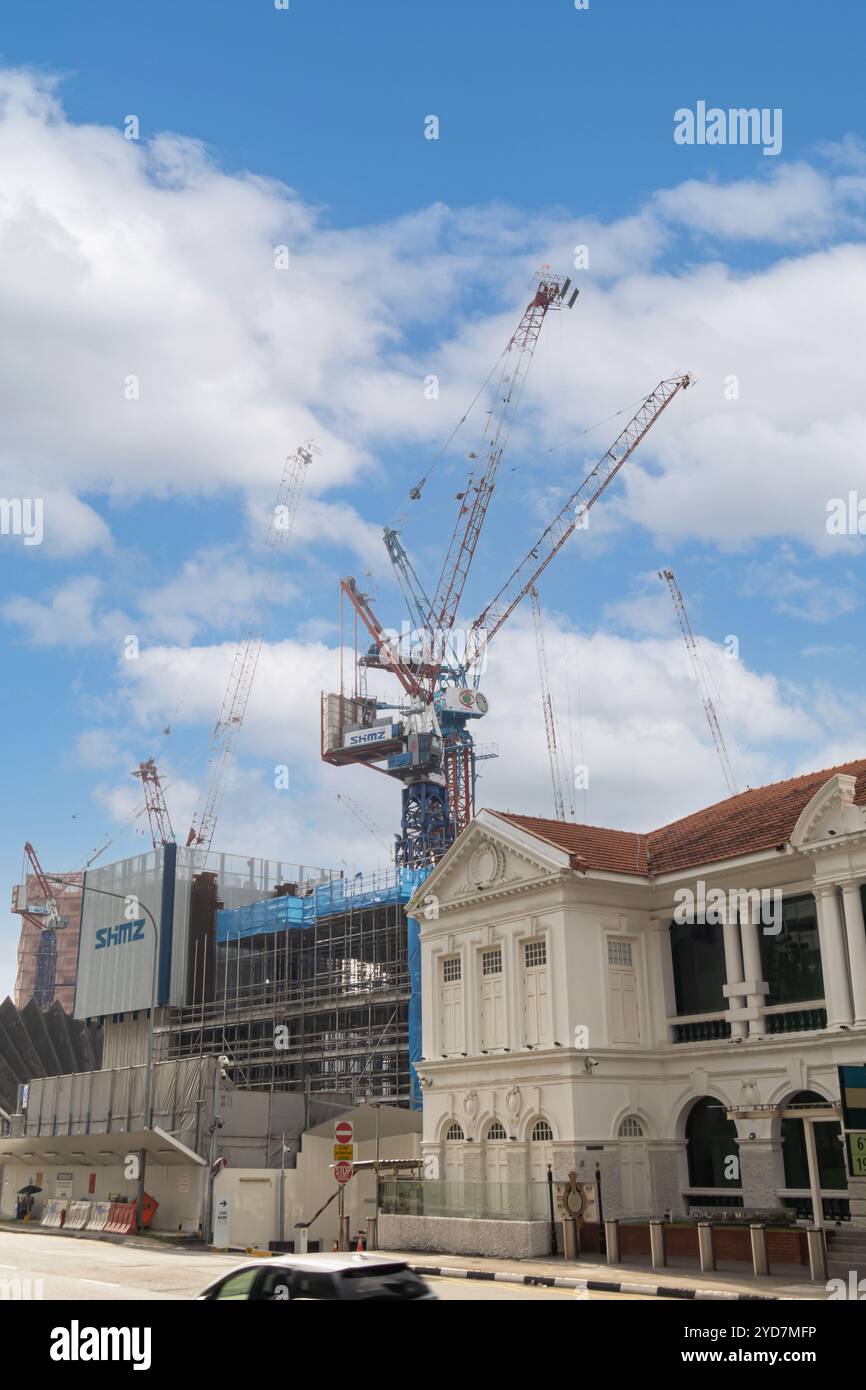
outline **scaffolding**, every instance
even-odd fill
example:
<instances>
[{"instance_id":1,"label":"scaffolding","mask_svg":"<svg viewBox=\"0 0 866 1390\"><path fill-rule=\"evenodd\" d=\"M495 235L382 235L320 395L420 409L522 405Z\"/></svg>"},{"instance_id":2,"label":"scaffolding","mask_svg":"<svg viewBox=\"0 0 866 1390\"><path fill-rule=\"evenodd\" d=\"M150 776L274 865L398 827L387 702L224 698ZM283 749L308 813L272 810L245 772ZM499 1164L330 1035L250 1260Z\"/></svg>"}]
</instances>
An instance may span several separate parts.
<instances>
[{"instance_id":1,"label":"scaffolding","mask_svg":"<svg viewBox=\"0 0 866 1390\"><path fill-rule=\"evenodd\" d=\"M189 1004L170 1010L161 1055L174 1058L211 1053L229 1057L229 1072L236 1085L255 1090L351 1093L356 1104L370 1098L409 1103L412 1091L409 1037L410 973L406 903L423 875L395 869L372 880L338 881L302 894L283 894L237 910L218 912L214 961L194 953Z\"/></svg>"}]
</instances>

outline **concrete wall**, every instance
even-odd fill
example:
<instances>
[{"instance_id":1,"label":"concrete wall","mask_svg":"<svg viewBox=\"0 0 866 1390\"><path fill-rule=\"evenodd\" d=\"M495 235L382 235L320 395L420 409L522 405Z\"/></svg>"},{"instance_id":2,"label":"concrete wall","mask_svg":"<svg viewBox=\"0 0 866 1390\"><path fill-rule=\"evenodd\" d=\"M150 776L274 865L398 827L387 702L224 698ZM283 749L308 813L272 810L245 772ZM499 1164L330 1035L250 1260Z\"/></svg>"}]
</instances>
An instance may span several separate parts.
<instances>
[{"instance_id":1,"label":"concrete wall","mask_svg":"<svg viewBox=\"0 0 866 1390\"><path fill-rule=\"evenodd\" d=\"M24 1163L7 1161L3 1166L0 1187L0 1215L4 1219L15 1219L17 1191L24 1185L35 1184L44 1189L35 1199L32 1221L37 1223L43 1214L45 1202L56 1195L58 1172L73 1173L71 1199L79 1200L137 1199L137 1183L124 1178L121 1163L95 1167L64 1165L35 1167ZM205 1169L197 1165L159 1165L147 1163L145 1189L160 1203L152 1225L154 1230L175 1232L184 1224L197 1226L201 1216ZM90 1174L95 1174L95 1191L89 1191Z\"/></svg>"},{"instance_id":2,"label":"concrete wall","mask_svg":"<svg viewBox=\"0 0 866 1390\"><path fill-rule=\"evenodd\" d=\"M219 1199L226 1198L230 1201L229 1244L246 1248L253 1247L267 1250L269 1242L275 1238L279 1216L279 1196L280 1174L279 1170L225 1168L220 1172L214 1182L214 1210Z\"/></svg>"},{"instance_id":3,"label":"concrete wall","mask_svg":"<svg viewBox=\"0 0 866 1390\"><path fill-rule=\"evenodd\" d=\"M549 1255L551 1248L550 1223L542 1221L494 1221L448 1218L382 1215L379 1219L379 1245L381 1249L395 1251L420 1251L514 1258L537 1258Z\"/></svg>"}]
</instances>

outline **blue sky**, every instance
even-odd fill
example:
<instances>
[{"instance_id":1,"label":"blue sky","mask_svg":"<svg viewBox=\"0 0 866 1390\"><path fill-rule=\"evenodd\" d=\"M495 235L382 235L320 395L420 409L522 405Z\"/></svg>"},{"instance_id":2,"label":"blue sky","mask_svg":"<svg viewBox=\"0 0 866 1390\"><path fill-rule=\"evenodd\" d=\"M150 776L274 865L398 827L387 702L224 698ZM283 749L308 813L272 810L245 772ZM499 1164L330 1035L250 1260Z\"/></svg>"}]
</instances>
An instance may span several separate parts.
<instances>
[{"instance_id":1,"label":"blue sky","mask_svg":"<svg viewBox=\"0 0 866 1390\"><path fill-rule=\"evenodd\" d=\"M283 601L266 607L267 647L218 836L225 849L372 868L383 851L335 801L339 790L365 804L386 840L397 823L398 790L381 778L323 768L317 759L319 691L337 682L337 587L340 574L369 572L385 620L401 617L377 529L405 516L405 540L432 584L453 522L454 497L481 424L473 415L415 506L405 500L485 378L524 306L533 268L546 259L581 285L577 308L547 325L465 599L465 619L478 611L628 416L589 430L677 371L695 371L696 388L664 418L582 536L545 575L542 591L557 708L569 760L588 763L592 788L574 809L594 822L647 829L720 797L725 790L658 568L673 565L711 666L740 784L755 784L863 753L862 536L828 537L826 501L866 489L861 383L866 185L860 66L866 23L861 5L632 3L386 4L153 3L142 7L47 2L6 17L0 52L2 303L7 331L0 372L7 440L0 453L0 496L45 496L46 540L36 548L0 535L5 794L0 809L0 875L15 882L26 837L51 867L77 867L112 833L111 858L145 846L129 769L155 753L172 783L168 798L180 830L190 819L236 633L262 605L261 526L285 456L310 433L322 443L288 563ZM491 651L489 739L503 754L486 767L480 802L538 814L551 812L530 624L519 612ZM782 109L783 151L674 143L674 111L697 103ZM17 921L0 923L0 994L12 986ZM273 790L273 767L291 767L289 794ZM141 661L123 661L123 638L140 637ZM290 246L290 271L274 272L275 245ZM128 375L140 377L140 400L122 398ZM589 247L589 269L572 269L575 246ZM141 123L138 142L121 136L130 113ZM439 400L424 400L423 380L438 375ZM439 117L439 140L423 139L427 115ZM738 637L740 660L724 658L726 636Z\"/></svg>"}]
</instances>

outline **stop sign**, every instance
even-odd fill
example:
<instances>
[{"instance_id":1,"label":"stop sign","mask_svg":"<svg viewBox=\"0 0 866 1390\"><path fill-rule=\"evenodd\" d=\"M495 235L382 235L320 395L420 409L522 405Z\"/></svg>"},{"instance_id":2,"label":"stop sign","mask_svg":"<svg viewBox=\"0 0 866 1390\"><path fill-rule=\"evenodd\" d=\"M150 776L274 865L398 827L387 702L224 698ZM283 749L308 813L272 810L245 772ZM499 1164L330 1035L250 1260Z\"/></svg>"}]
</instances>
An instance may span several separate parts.
<instances>
[{"instance_id":1,"label":"stop sign","mask_svg":"<svg viewBox=\"0 0 866 1390\"><path fill-rule=\"evenodd\" d=\"M352 1163L345 1161L340 1161L334 1165L334 1177L338 1183L344 1184L351 1180L353 1173L353 1167Z\"/></svg>"},{"instance_id":2,"label":"stop sign","mask_svg":"<svg viewBox=\"0 0 866 1390\"><path fill-rule=\"evenodd\" d=\"M335 1142L339 1144L351 1144L353 1136L353 1128L351 1123L344 1121L335 1124Z\"/></svg>"}]
</instances>

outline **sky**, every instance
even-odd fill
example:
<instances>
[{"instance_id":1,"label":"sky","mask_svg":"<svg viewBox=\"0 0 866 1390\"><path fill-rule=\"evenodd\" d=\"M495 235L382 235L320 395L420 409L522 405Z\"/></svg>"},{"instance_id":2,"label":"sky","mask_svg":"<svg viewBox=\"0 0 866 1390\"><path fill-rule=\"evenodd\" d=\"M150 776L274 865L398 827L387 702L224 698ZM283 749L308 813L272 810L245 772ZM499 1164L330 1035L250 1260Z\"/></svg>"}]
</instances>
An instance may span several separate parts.
<instances>
[{"instance_id":1,"label":"sky","mask_svg":"<svg viewBox=\"0 0 866 1390\"><path fill-rule=\"evenodd\" d=\"M592 823L646 831L724 797L726 786L661 568L674 568L711 682L738 787L757 785L864 755L863 550L866 520L862 347L866 334L866 145L860 81L866 13L858 3L635 3L559 0L423 5L207 0L128 6L48 1L8 8L0 41L0 409L0 498L42 503L41 543L0 524L0 711L6 731L0 811L0 878L18 882L28 838L49 871L78 868L106 841L101 863L150 847L131 769L156 756L175 828L183 840L206 778L209 738L243 626L263 622L266 641L215 839L217 848L354 871L383 868L399 817L399 785L359 768L333 769L319 760L319 693L339 687L339 577L355 574L389 626L405 617L380 535L394 524L429 587L437 578L488 402L484 394L452 438L518 322L541 263L572 277L580 298L545 324L464 596L460 622L474 618L658 380L691 370L695 386L676 399L539 584L570 814ZM478 804L532 814L553 814L532 619L522 604L491 645L483 685L491 709L476 735L500 754L482 765ZM318 442L289 549L275 573L261 542L286 457L307 437ZM681 112L765 111L762 142L684 142ZM0 915L0 997L13 987L18 920ZM375 829L364 827L337 795L352 798Z\"/></svg>"}]
</instances>

